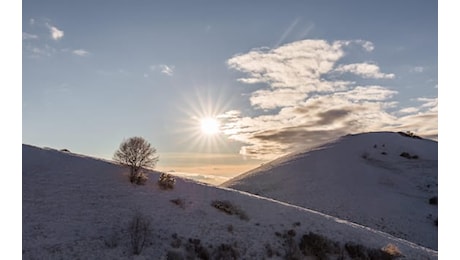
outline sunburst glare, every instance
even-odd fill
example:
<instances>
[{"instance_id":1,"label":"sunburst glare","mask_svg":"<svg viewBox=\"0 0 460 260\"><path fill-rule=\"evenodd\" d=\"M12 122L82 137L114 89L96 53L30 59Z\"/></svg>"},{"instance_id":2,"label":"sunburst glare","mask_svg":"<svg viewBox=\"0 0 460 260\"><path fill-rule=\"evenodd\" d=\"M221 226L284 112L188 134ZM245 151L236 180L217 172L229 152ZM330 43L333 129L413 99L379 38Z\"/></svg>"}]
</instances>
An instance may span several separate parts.
<instances>
[{"instance_id":1,"label":"sunburst glare","mask_svg":"<svg viewBox=\"0 0 460 260\"><path fill-rule=\"evenodd\" d=\"M200 120L200 125L202 133L206 135L214 135L220 132L220 122L215 118L203 118L201 119Z\"/></svg>"},{"instance_id":2,"label":"sunburst glare","mask_svg":"<svg viewBox=\"0 0 460 260\"><path fill-rule=\"evenodd\" d=\"M229 144L229 141L222 129L226 121L221 118L223 113L229 109L230 101L224 93L210 93L209 89L202 91L196 90L194 95L190 95L184 98L186 106L183 106L185 116L187 115L183 122L185 126L181 131L184 139L180 140L182 145L190 150L205 152L222 152L239 151L236 148Z\"/></svg>"}]
</instances>

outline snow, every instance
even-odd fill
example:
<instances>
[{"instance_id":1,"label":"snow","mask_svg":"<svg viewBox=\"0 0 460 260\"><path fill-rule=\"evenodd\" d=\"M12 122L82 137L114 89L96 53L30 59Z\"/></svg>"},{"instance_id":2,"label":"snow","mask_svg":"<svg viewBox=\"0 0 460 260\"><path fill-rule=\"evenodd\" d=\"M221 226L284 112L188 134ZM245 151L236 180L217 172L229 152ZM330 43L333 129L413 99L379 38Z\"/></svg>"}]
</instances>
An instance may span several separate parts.
<instances>
[{"instance_id":1,"label":"snow","mask_svg":"<svg viewBox=\"0 0 460 260\"><path fill-rule=\"evenodd\" d=\"M315 232L340 243L352 242L379 249L390 244L396 245L407 259L437 259L438 252L379 231L298 206L227 188L218 187L185 179L177 178L174 190L161 190L156 182L160 172L148 171L149 181L143 186L129 184L126 168L111 162L72 153L23 145L23 179L22 213L23 259L167 259L168 252L186 255L193 240L207 250L212 260L221 244L231 245L237 250L241 259L268 259L266 246L268 245L280 255L273 255L270 259L283 259L285 248L283 241L277 234L284 233L288 230L295 230L295 238L298 242L301 236L309 232ZM140 255L133 255L131 251L128 224L135 214L141 214L151 222L152 234ZM210 205L215 200L228 201L247 215L247 220L241 219L235 215L228 215ZM181 245L176 244L177 240L181 240ZM181 203L172 203L171 199Z\"/></svg>"},{"instance_id":2,"label":"snow","mask_svg":"<svg viewBox=\"0 0 460 260\"><path fill-rule=\"evenodd\" d=\"M348 135L309 151L289 155L278 159L228 181L221 185L257 194L318 211L370 227L436 250L438 241L437 226L433 224L437 217L437 205L429 205L429 199L438 195L437 179L438 153L437 142L429 140L412 138L391 132L376 132L354 135ZM404 151L412 156L418 155L418 159L409 159L400 156Z\"/></svg>"}]
</instances>

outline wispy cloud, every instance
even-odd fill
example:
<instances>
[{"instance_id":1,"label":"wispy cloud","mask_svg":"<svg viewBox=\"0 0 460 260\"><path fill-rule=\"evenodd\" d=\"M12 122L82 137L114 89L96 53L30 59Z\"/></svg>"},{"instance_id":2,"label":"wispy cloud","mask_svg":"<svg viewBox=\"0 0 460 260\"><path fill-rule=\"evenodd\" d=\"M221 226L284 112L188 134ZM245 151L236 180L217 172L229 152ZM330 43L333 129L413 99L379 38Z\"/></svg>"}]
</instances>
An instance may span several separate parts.
<instances>
[{"instance_id":1,"label":"wispy cloud","mask_svg":"<svg viewBox=\"0 0 460 260\"><path fill-rule=\"evenodd\" d=\"M83 49L75 49L77 50L73 50L72 53L78 56L85 56L89 55L89 52Z\"/></svg>"},{"instance_id":2,"label":"wispy cloud","mask_svg":"<svg viewBox=\"0 0 460 260\"><path fill-rule=\"evenodd\" d=\"M80 56L87 56L91 53L81 47L76 49L65 46L61 43L56 43L64 37L64 31L53 24L51 20L45 17L46 18L30 18L28 24L26 24L28 32L23 32L22 35L24 41L23 46L25 57L32 58L39 58L48 57L59 53L63 53Z\"/></svg>"},{"instance_id":3,"label":"wispy cloud","mask_svg":"<svg viewBox=\"0 0 460 260\"><path fill-rule=\"evenodd\" d=\"M23 47L26 52L27 57L32 58L37 58L47 56L51 56L57 52L57 50L49 45L47 44L42 45L40 46L36 46L28 43L24 43L26 44L23 44Z\"/></svg>"},{"instance_id":4,"label":"wispy cloud","mask_svg":"<svg viewBox=\"0 0 460 260\"><path fill-rule=\"evenodd\" d=\"M425 68L421 66L417 66L412 68L411 67L410 72L417 73L421 73L425 71Z\"/></svg>"},{"instance_id":5,"label":"wispy cloud","mask_svg":"<svg viewBox=\"0 0 460 260\"><path fill-rule=\"evenodd\" d=\"M157 65L151 65L150 68L153 71L159 71L163 74L167 75L168 76L173 76L174 74L174 69L175 67L171 65L161 64Z\"/></svg>"},{"instance_id":6,"label":"wispy cloud","mask_svg":"<svg viewBox=\"0 0 460 260\"><path fill-rule=\"evenodd\" d=\"M34 39L38 39L38 36L34 34L31 34L24 32L22 34L22 39L25 40Z\"/></svg>"},{"instance_id":7,"label":"wispy cloud","mask_svg":"<svg viewBox=\"0 0 460 260\"><path fill-rule=\"evenodd\" d=\"M59 40L64 37L64 31L60 30L56 27L51 25L48 25L49 31L50 29L51 38L54 40Z\"/></svg>"},{"instance_id":8,"label":"wispy cloud","mask_svg":"<svg viewBox=\"0 0 460 260\"><path fill-rule=\"evenodd\" d=\"M363 77L365 78L386 79L391 79L395 77L395 75L390 73L391 74L387 74L380 72L380 68L377 65L368 63L354 63L356 64L352 64L340 65L335 71L343 73L347 72L352 73Z\"/></svg>"},{"instance_id":9,"label":"wispy cloud","mask_svg":"<svg viewBox=\"0 0 460 260\"><path fill-rule=\"evenodd\" d=\"M161 73L165 74L169 76L172 76L174 72L173 71L174 67L172 67L165 65L160 65L161 71Z\"/></svg>"},{"instance_id":10,"label":"wispy cloud","mask_svg":"<svg viewBox=\"0 0 460 260\"><path fill-rule=\"evenodd\" d=\"M370 52L374 50L374 44L372 42L368 41L361 40L357 40L354 42L361 44L362 48L368 52Z\"/></svg>"},{"instance_id":11,"label":"wispy cloud","mask_svg":"<svg viewBox=\"0 0 460 260\"><path fill-rule=\"evenodd\" d=\"M433 120L437 118L437 99L419 99L422 104L418 109L408 109L393 113L387 112L390 108L393 112L399 103L392 100L399 92L379 85L367 85L341 79L337 77L346 72L357 74L360 78L391 79L396 75L383 73L377 65L369 63L338 64L348 49L357 46L368 52L374 50L374 45L370 42L362 40L329 42L322 40L303 40L284 45L273 49L255 49L247 53L236 55L227 61L230 68L238 70L246 74L239 81L247 84L264 83L267 87L253 91L249 98L254 109L264 109L263 115L245 116L239 111L233 110L222 115L223 131L229 138L243 143L240 154L261 159L270 159L289 152L310 147L345 134L356 132L391 130L411 130L420 135L432 136L437 134L437 122L427 121L423 125L423 120Z\"/></svg>"}]
</instances>

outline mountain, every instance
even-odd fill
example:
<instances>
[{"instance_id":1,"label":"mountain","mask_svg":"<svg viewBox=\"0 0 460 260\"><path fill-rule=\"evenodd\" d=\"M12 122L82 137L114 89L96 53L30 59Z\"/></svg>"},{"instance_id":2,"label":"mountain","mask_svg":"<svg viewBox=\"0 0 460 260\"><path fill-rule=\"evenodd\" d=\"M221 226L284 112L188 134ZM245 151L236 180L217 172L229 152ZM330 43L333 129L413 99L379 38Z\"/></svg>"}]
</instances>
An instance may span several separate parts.
<instances>
[{"instance_id":1,"label":"mountain","mask_svg":"<svg viewBox=\"0 0 460 260\"><path fill-rule=\"evenodd\" d=\"M294 205L231 189L217 187L177 177L173 189L162 189L157 182L161 173L154 171L145 171L149 178L145 185L133 185L128 180L128 169L114 163L69 152L23 145L22 150L22 259L309 259L306 255L328 258L355 259L361 256L382 258L402 255L409 259L437 259L438 255L436 251L373 229Z\"/></svg>"},{"instance_id":2,"label":"mountain","mask_svg":"<svg viewBox=\"0 0 460 260\"><path fill-rule=\"evenodd\" d=\"M427 247L437 250L438 236L437 230L438 156L438 146L437 142L420 138L412 134L388 132L374 132L345 136L311 150L282 157L223 183L222 186L252 193L317 211L382 231Z\"/></svg>"}]
</instances>

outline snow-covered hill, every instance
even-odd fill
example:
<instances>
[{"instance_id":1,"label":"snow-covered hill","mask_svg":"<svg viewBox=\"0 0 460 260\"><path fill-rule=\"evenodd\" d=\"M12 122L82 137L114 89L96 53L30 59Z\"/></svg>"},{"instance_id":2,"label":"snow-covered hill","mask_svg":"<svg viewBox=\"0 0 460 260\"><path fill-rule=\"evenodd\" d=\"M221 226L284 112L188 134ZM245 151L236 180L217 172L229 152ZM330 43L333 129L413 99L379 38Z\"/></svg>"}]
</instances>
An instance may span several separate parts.
<instances>
[{"instance_id":1,"label":"snow-covered hill","mask_svg":"<svg viewBox=\"0 0 460 260\"><path fill-rule=\"evenodd\" d=\"M309 151L286 156L261 166L226 182L222 186L249 192L325 213L373 228L436 250L438 241L437 228L437 207L438 145L435 141L411 137L400 133L386 132L375 132L353 135L348 135ZM432 205L436 197L436 205ZM428 203L432 197L432 204Z\"/></svg>"},{"instance_id":2,"label":"snow-covered hill","mask_svg":"<svg viewBox=\"0 0 460 260\"><path fill-rule=\"evenodd\" d=\"M357 259L361 254L381 256L383 247L389 254L398 251L408 259L437 259L437 252L385 233L368 228L300 207L235 190L216 187L184 179L178 179L173 189L163 190L157 184L159 172L148 171L149 179L146 185L140 186L129 183L126 168L107 161L55 150L23 145L22 210L23 259L311 259L304 255L315 255L325 258ZM145 245L139 255L133 255L133 238L142 238L145 234L147 238ZM140 229L132 229L132 223L137 223ZM149 221L150 225L141 225Z\"/></svg>"}]
</instances>

